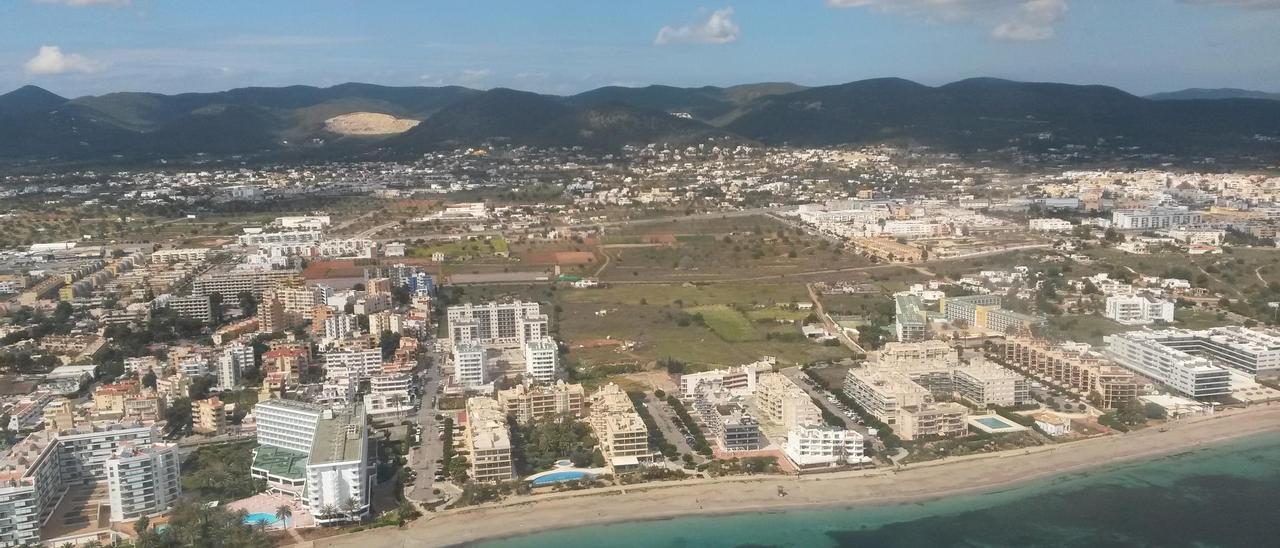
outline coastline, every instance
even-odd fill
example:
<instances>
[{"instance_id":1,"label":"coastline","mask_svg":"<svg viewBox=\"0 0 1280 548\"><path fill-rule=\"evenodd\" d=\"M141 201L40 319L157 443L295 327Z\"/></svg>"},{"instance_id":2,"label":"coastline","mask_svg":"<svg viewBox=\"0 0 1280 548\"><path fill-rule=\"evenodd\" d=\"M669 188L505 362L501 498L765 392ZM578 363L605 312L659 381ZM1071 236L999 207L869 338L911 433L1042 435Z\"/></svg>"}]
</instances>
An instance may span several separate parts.
<instances>
[{"instance_id":1,"label":"coastline","mask_svg":"<svg viewBox=\"0 0 1280 548\"><path fill-rule=\"evenodd\" d=\"M427 516L402 529L381 528L317 540L302 545L333 547L451 546L560 529L625 522L656 521L685 517L778 512L793 510L903 504L965 495L996 492L1033 481L1194 450L1246 437L1280 431L1280 406L1261 406L1169 423L1164 433L1153 427L1137 432L1035 448L968 456L917 464L901 471L881 469L800 476L749 476L647 484L548 494L453 510ZM776 496L779 485L789 493L784 499Z\"/></svg>"}]
</instances>

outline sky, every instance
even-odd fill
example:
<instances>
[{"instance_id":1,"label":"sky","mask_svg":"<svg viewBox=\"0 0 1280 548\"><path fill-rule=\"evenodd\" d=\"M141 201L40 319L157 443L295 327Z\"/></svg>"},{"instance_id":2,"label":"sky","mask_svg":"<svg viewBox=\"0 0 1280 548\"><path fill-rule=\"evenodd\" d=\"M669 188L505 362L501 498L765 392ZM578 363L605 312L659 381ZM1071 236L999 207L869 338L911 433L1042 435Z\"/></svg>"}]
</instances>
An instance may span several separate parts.
<instances>
[{"instance_id":1,"label":"sky","mask_svg":"<svg viewBox=\"0 0 1280 548\"><path fill-rule=\"evenodd\" d=\"M567 95L606 85L720 86L769 81L824 85L892 75L934 86L973 76L1111 85L1140 94L1194 87L1232 87L1280 92L1280 0L738 0L730 2L660 0L211 0L0 0L0 92L30 83L70 97L119 91L187 92L220 90L246 86L331 85L352 81L391 85L461 85L476 88L506 87Z\"/></svg>"}]
</instances>

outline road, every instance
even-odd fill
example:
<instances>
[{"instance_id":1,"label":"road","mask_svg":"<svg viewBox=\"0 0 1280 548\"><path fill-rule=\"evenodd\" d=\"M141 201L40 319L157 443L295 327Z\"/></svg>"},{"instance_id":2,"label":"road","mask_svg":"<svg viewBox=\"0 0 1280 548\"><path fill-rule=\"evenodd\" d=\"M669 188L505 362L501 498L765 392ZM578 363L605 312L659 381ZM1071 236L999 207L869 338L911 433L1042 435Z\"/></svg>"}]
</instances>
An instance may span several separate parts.
<instances>
[{"instance_id":1,"label":"road","mask_svg":"<svg viewBox=\"0 0 1280 548\"><path fill-rule=\"evenodd\" d=\"M443 456L443 443L438 438L438 425L434 417L436 413L435 401L437 397L436 390L441 378L441 366L444 362L436 351L428 352L434 361L419 373L423 387L421 407L416 417L416 423L422 427L422 443L409 454L409 462L412 468L417 474L417 478L411 490L406 494L409 498L419 501L427 501L432 499L433 477L436 471L435 460Z\"/></svg>"},{"instance_id":2,"label":"road","mask_svg":"<svg viewBox=\"0 0 1280 548\"><path fill-rule=\"evenodd\" d=\"M808 292L809 296L815 307L815 311L826 327L828 331L836 333L837 338L849 349L859 354L864 355L868 352L856 341L847 335L843 328L837 324L831 317L827 315L824 308L820 297L811 284L806 284L806 288Z\"/></svg>"},{"instance_id":3,"label":"road","mask_svg":"<svg viewBox=\"0 0 1280 548\"><path fill-rule=\"evenodd\" d=\"M782 368L781 373L803 389L820 405L828 411L846 421L846 428L857 431L866 436L867 432L865 425L858 424L854 419L849 419L845 412L827 399L830 394L821 388L808 382L808 376L798 367Z\"/></svg>"}]
</instances>

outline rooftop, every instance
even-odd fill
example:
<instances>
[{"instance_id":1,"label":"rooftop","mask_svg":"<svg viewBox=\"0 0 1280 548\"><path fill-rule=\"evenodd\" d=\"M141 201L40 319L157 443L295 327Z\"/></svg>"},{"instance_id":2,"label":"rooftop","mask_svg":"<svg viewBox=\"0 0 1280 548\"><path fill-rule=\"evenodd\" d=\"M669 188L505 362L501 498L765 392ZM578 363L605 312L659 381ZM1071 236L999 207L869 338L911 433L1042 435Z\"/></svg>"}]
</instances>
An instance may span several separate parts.
<instances>
[{"instance_id":1,"label":"rooftop","mask_svg":"<svg viewBox=\"0 0 1280 548\"><path fill-rule=\"evenodd\" d=\"M327 416L321 418L317 425L310 455L310 465L339 462L360 461L367 438L365 434L366 422L363 407L356 405L334 413L331 418Z\"/></svg>"},{"instance_id":2,"label":"rooftop","mask_svg":"<svg viewBox=\"0 0 1280 548\"><path fill-rule=\"evenodd\" d=\"M259 446L255 453L252 468L266 470L270 475L288 478L304 478L306 466L308 465L308 454L301 452L270 446Z\"/></svg>"}]
</instances>

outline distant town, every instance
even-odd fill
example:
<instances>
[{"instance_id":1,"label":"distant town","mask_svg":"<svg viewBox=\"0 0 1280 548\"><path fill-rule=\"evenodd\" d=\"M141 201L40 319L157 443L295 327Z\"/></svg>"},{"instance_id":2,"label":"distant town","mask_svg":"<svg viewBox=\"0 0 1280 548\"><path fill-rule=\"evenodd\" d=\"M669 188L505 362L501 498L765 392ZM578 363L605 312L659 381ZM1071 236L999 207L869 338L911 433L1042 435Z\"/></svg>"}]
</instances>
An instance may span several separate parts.
<instances>
[{"instance_id":1,"label":"distant town","mask_svg":"<svg viewBox=\"0 0 1280 548\"><path fill-rule=\"evenodd\" d=\"M807 148L728 144L712 139L698 145L628 145L613 153L495 143L424 154L416 160L264 165L224 158L200 165L9 170L0 178L0 547L140 541L166 528L257 545L336 542L391 530L421 531L468 510L538 504L640 486L716 483L735 489L751 480L900 472L978 456L1057 451L1146 431L1152 436L1216 416L1253 413L1280 398L1280 174L1222 168L1210 157L1176 165L1162 157L1140 157L1142 167L1080 168L1076 149L1049 149L1010 161L889 145Z\"/></svg>"}]
</instances>

